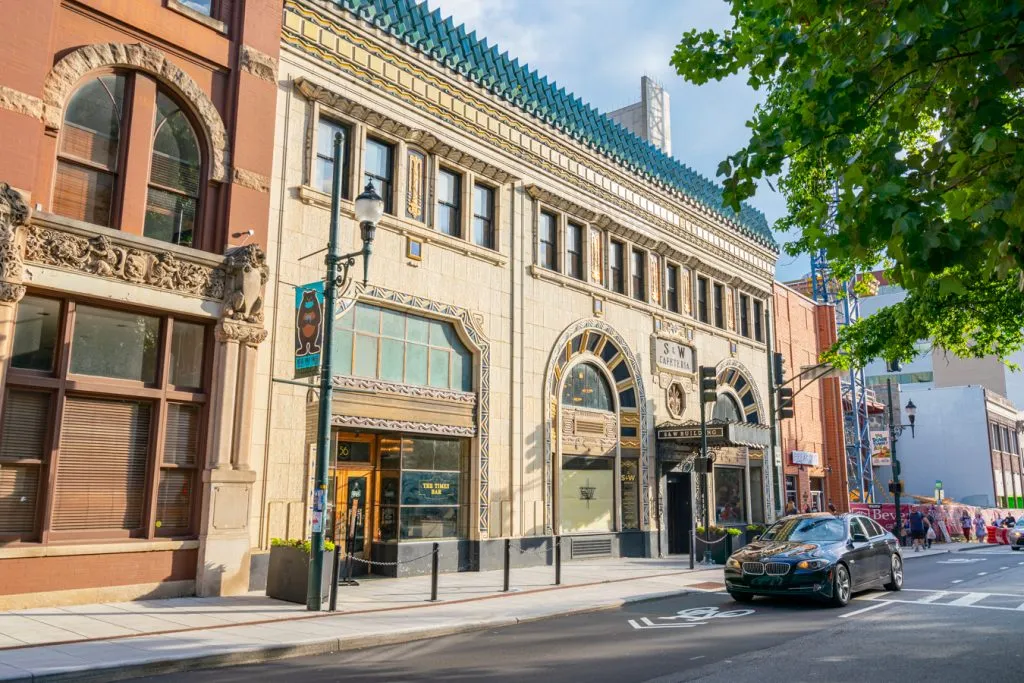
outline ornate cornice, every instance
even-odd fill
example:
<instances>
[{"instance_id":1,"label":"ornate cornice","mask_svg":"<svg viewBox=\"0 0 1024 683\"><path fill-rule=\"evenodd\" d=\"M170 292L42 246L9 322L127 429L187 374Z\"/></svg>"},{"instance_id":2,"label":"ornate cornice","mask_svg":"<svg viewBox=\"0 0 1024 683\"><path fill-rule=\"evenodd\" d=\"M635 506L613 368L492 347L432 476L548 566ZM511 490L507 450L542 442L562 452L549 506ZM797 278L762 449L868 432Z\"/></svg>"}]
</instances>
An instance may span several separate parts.
<instances>
[{"instance_id":1,"label":"ornate cornice","mask_svg":"<svg viewBox=\"0 0 1024 683\"><path fill-rule=\"evenodd\" d=\"M340 390L363 391L451 402L475 406L478 398L472 393L395 383L375 379L346 376L334 376L333 381L333 387Z\"/></svg>"},{"instance_id":2,"label":"ornate cornice","mask_svg":"<svg viewBox=\"0 0 1024 683\"><path fill-rule=\"evenodd\" d=\"M202 128L209 158L211 179L222 182L227 181L230 156L227 132L220 114L208 95L191 77L172 62L164 52L145 44L104 43L86 45L64 55L46 77L43 88L44 118L47 129L57 132L63 123L63 111L69 97L85 75L102 67L127 67L153 74L163 84L175 91L191 108Z\"/></svg>"},{"instance_id":3,"label":"ornate cornice","mask_svg":"<svg viewBox=\"0 0 1024 683\"><path fill-rule=\"evenodd\" d=\"M25 293L23 282L24 272L23 253L23 243L24 239L22 227L28 222L30 210L19 192L5 183L0 183L0 302L9 303L16 303L21 300Z\"/></svg>"},{"instance_id":4,"label":"ornate cornice","mask_svg":"<svg viewBox=\"0 0 1024 683\"><path fill-rule=\"evenodd\" d=\"M26 229L25 261L55 268L92 275L218 301L224 299L226 274L225 268L191 261L171 251L155 251L133 242L104 234L82 235L35 223Z\"/></svg>"},{"instance_id":5,"label":"ornate cornice","mask_svg":"<svg viewBox=\"0 0 1024 683\"><path fill-rule=\"evenodd\" d=\"M436 435L462 437L472 437L476 435L476 429L472 427L465 427L433 423L424 423L406 420L399 420L341 415L333 415L331 421L332 426L349 427Z\"/></svg>"},{"instance_id":6,"label":"ornate cornice","mask_svg":"<svg viewBox=\"0 0 1024 683\"><path fill-rule=\"evenodd\" d=\"M300 78L295 81L296 89L306 98L312 101L317 101L347 116L365 123L371 127L404 140L448 161L468 169L499 184L503 184L515 179L510 173L463 151L442 140L433 133L411 127L350 99L339 93L305 78Z\"/></svg>"},{"instance_id":7,"label":"ornate cornice","mask_svg":"<svg viewBox=\"0 0 1024 683\"><path fill-rule=\"evenodd\" d=\"M268 331L261 326L221 319L215 327L215 336L218 342L235 341L247 346L256 347L268 337Z\"/></svg>"}]
</instances>

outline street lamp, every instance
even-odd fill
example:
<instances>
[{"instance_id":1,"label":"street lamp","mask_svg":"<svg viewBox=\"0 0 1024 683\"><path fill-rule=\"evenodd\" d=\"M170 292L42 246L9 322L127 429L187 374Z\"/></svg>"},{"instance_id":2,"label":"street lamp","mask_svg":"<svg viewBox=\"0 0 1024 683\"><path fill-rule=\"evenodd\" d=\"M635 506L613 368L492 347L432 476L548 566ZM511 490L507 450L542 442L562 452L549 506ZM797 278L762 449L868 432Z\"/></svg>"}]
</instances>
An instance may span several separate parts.
<instances>
[{"instance_id":1,"label":"street lamp","mask_svg":"<svg viewBox=\"0 0 1024 683\"><path fill-rule=\"evenodd\" d=\"M331 426L332 401L333 397L332 376L334 313L338 289L347 283L350 269L358 255L364 258L364 285L368 278L368 267L377 224L384 212L384 203L370 181L355 202L355 214L360 226L362 250L339 255L339 223L341 184L340 166L336 166L332 182L331 214L328 250L325 260L327 270L324 289L324 315L325 321L322 345L319 402L319 412L313 507L313 522L307 595L307 610L318 611L322 609L323 595L322 590L324 533ZM335 160L342 160L342 134L335 134L333 150Z\"/></svg>"},{"instance_id":2,"label":"street lamp","mask_svg":"<svg viewBox=\"0 0 1024 683\"><path fill-rule=\"evenodd\" d=\"M893 531L897 539L901 538L902 524L900 497L902 489L902 482L900 478L901 468L896 453L896 443L906 427L910 428L912 439L915 435L914 431L917 406L910 399L904 409L910 424L894 424L893 410L892 381L891 376L886 379L887 385L888 403L887 407L890 439L890 455L892 462L893 481L890 489L894 496L895 508L895 527ZM892 363L889 367L899 368L898 364Z\"/></svg>"}]
</instances>

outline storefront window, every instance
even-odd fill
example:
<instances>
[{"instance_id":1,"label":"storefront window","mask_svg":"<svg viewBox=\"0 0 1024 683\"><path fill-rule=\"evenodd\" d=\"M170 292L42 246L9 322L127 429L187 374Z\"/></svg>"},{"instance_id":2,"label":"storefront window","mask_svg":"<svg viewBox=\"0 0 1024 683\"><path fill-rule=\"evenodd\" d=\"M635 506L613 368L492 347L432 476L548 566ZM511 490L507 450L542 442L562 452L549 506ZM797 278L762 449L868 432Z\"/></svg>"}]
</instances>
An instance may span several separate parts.
<instances>
[{"instance_id":1,"label":"storefront window","mask_svg":"<svg viewBox=\"0 0 1024 683\"><path fill-rule=\"evenodd\" d=\"M744 469L736 467L714 467L714 476L716 519L718 524L738 524L746 521L744 478Z\"/></svg>"},{"instance_id":2,"label":"storefront window","mask_svg":"<svg viewBox=\"0 0 1024 683\"><path fill-rule=\"evenodd\" d=\"M614 530L614 459L606 457L563 456L562 462L559 491L560 511L560 524L562 533L590 532L606 532Z\"/></svg>"},{"instance_id":3,"label":"storefront window","mask_svg":"<svg viewBox=\"0 0 1024 683\"><path fill-rule=\"evenodd\" d=\"M0 539L38 540L44 532L51 541L92 538L117 538L191 535L195 530L198 475L204 464L201 446L207 398L204 383L206 325L29 295L19 304L14 334L14 353L8 375L0 433L0 491L11 495L0 495ZM70 349L70 363L56 363L56 349ZM135 387L108 379L135 381L149 386ZM59 324L63 312L69 327ZM54 421L60 415L59 435ZM163 459L154 460L158 447ZM51 462L51 448L58 454Z\"/></svg>"},{"instance_id":4,"label":"storefront window","mask_svg":"<svg viewBox=\"0 0 1024 683\"><path fill-rule=\"evenodd\" d=\"M620 482L622 517L622 530L640 529L639 518L639 507L640 497L639 484L640 480L639 473L639 460L635 458L628 458L622 457L620 468Z\"/></svg>"},{"instance_id":5,"label":"storefront window","mask_svg":"<svg viewBox=\"0 0 1024 683\"><path fill-rule=\"evenodd\" d=\"M357 303L337 324L333 367L338 374L381 379L386 381L468 392L472 390L472 355L459 338L452 324L361 303Z\"/></svg>"},{"instance_id":6,"label":"storefront window","mask_svg":"<svg viewBox=\"0 0 1024 683\"><path fill-rule=\"evenodd\" d=\"M460 515L465 487L463 483L467 469L467 441L457 439L443 439L417 436L402 438L402 460L399 520L401 539L428 539L457 537L461 535Z\"/></svg>"},{"instance_id":7,"label":"storefront window","mask_svg":"<svg viewBox=\"0 0 1024 683\"><path fill-rule=\"evenodd\" d=\"M562 396L562 405L570 407L607 411L612 412L614 408L608 383L596 367L588 363L582 363L573 367L565 381Z\"/></svg>"}]
</instances>

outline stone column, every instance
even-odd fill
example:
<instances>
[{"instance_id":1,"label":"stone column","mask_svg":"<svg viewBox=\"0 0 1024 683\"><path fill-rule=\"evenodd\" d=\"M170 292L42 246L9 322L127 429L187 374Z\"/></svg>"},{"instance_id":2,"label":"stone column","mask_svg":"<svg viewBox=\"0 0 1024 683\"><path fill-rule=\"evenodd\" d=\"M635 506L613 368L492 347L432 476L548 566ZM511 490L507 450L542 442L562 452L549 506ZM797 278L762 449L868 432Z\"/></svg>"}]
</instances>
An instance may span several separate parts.
<instances>
[{"instance_id":1,"label":"stone column","mask_svg":"<svg viewBox=\"0 0 1024 683\"><path fill-rule=\"evenodd\" d=\"M23 257L24 245L24 232L21 228L27 224L30 214L29 209L18 192L5 183L0 183L0 416L2 416L4 391L8 363L12 350L15 319L18 304L25 294Z\"/></svg>"},{"instance_id":2,"label":"stone column","mask_svg":"<svg viewBox=\"0 0 1024 683\"><path fill-rule=\"evenodd\" d=\"M250 562L250 532L248 528L251 516L252 492L256 474L249 465L248 457L252 418L257 348L267 336L263 323L262 300L268 272L263 251L256 245L237 248L229 253L227 263L228 279L222 317L216 328L217 347L211 416L208 463L203 475L203 500L196 591L201 596L234 595L248 592Z\"/></svg>"}]
</instances>

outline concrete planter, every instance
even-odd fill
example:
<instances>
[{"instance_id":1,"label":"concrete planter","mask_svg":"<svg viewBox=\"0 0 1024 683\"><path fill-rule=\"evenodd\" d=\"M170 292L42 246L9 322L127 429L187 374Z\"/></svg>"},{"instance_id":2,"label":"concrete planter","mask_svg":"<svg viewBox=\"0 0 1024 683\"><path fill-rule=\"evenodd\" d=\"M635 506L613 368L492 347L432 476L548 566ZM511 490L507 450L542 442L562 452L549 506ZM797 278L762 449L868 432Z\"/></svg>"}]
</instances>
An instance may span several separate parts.
<instances>
[{"instance_id":1,"label":"concrete planter","mask_svg":"<svg viewBox=\"0 0 1024 683\"><path fill-rule=\"evenodd\" d=\"M276 599L306 605L310 557L303 549L289 546L272 546L267 577L266 596ZM325 602L329 596L334 551L324 551L323 572L321 593Z\"/></svg>"},{"instance_id":2,"label":"concrete planter","mask_svg":"<svg viewBox=\"0 0 1024 683\"><path fill-rule=\"evenodd\" d=\"M724 565L727 559L733 551L734 538L723 532L717 532L713 531L709 534L707 545L705 542L705 534L701 533L696 533L695 557L698 562L703 559L706 547L710 551L712 560L719 565Z\"/></svg>"}]
</instances>

